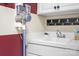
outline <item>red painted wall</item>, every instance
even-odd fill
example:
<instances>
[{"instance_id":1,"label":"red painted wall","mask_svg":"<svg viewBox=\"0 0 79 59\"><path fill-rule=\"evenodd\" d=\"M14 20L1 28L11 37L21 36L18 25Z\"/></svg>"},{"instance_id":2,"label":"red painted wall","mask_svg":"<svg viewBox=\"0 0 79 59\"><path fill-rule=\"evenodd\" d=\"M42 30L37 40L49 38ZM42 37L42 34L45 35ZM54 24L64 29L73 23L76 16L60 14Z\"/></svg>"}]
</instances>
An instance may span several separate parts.
<instances>
[{"instance_id":1,"label":"red painted wall","mask_svg":"<svg viewBox=\"0 0 79 59\"><path fill-rule=\"evenodd\" d=\"M33 13L37 14L37 3L25 3L23 4L27 4L31 6L31 13ZM0 5L7 7L12 8L14 9L15 7L15 3L0 3Z\"/></svg>"},{"instance_id":2,"label":"red painted wall","mask_svg":"<svg viewBox=\"0 0 79 59\"><path fill-rule=\"evenodd\" d=\"M23 4L27 4L31 6L31 13L37 14L37 3L25 3Z\"/></svg>"},{"instance_id":3,"label":"red painted wall","mask_svg":"<svg viewBox=\"0 0 79 59\"><path fill-rule=\"evenodd\" d=\"M7 7L12 8L14 9L15 7L15 3L0 3L0 5Z\"/></svg>"},{"instance_id":4,"label":"red painted wall","mask_svg":"<svg viewBox=\"0 0 79 59\"><path fill-rule=\"evenodd\" d=\"M0 34L0 56L22 56L22 41L19 35L20 34L15 34L13 35L3 35L1 36Z\"/></svg>"}]
</instances>

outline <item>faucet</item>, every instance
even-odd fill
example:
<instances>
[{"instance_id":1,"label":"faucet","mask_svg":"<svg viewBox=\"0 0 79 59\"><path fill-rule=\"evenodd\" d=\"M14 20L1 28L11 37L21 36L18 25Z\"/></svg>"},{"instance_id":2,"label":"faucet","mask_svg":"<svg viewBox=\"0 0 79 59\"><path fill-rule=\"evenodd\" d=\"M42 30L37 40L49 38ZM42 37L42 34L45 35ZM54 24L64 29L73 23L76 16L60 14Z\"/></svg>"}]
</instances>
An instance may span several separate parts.
<instances>
[{"instance_id":1,"label":"faucet","mask_svg":"<svg viewBox=\"0 0 79 59\"><path fill-rule=\"evenodd\" d=\"M56 33L57 34L57 38L65 38L65 34L62 34L62 31L61 33L58 29Z\"/></svg>"}]
</instances>

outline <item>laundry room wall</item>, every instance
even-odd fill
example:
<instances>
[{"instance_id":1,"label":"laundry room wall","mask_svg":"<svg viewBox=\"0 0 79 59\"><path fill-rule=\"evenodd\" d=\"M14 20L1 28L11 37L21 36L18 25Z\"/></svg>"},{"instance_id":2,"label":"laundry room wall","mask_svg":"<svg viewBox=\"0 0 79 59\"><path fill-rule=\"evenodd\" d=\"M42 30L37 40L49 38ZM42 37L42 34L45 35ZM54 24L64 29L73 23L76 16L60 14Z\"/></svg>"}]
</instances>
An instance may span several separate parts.
<instances>
[{"instance_id":1,"label":"laundry room wall","mask_svg":"<svg viewBox=\"0 0 79 59\"><path fill-rule=\"evenodd\" d=\"M15 10L14 9L2 6L0 6L0 35L4 35L13 34L17 34L17 32L15 26Z\"/></svg>"},{"instance_id":2,"label":"laundry room wall","mask_svg":"<svg viewBox=\"0 0 79 59\"><path fill-rule=\"evenodd\" d=\"M27 39L26 37L27 41L26 42L28 43L30 40L30 38L34 39L34 37L38 37L39 38L41 34L43 34L45 30L44 26L45 28L44 23L44 17L40 16L39 16L36 14L31 13L32 18L31 21L26 23L27 27ZM29 44L27 44L27 45L28 45Z\"/></svg>"},{"instance_id":3,"label":"laundry room wall","mask_svg":"<svg viewBox=\"0 0 79 59\"><path fill-rule=\"evenodd\" d=\"M43 24L45 24L40 21L44 19L44 17L40 16L37 15L37 3L23 3L25 4L29 4L27 5L31 6L31 20L32 21L28 22L27 27L28 27L30 32L43 32L44 31L44 27ZM43 22L44 22L44 21L43 20Z\"/></svg>"},{"instance_id":4,"label":"laundry room wall","mask_svg":"<svg viewBox=\"0 0 79 59\"><path fill-rule=\"evenodd\" d=\"M32 12L31 17L32 15L31 23L30 21L28 25L27 25L29 29L30 32L43 32L45 30L44 27L44 22L43 24L44 20L42 19L44 19L41 15L41 17L36 14L33 14ZM42 21L43 21L43 22L42 23Z\"/></svg>"}]
</instances>

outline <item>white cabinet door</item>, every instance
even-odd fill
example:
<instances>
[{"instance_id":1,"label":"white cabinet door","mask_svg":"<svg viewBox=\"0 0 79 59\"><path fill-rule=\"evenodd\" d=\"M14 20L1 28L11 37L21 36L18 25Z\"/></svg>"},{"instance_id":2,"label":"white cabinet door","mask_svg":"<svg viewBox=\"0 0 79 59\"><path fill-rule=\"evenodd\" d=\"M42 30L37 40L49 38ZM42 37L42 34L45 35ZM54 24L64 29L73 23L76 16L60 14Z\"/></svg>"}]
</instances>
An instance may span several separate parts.
<instances>
[{"instance_id":1,"label":"white cabinet door","mask_svg":"<svg viewBox=\"0 0 79 59\"><path fill-rule=\"evenodd\" d=\"M60 8L67 5L71 5L67 3L39 3L38 6L38 14L48 13L53 12L59 11L53 8L56 6L60 6ZM59 8L59 10L60 10L60 9Z\"/></svg>"},{"instance_id":2,"label":"white cabinet door","mask_svg":"<svg viewBox=\"0 0 79 59\"><path fill-rule=\"evenodd\" d=\"M51 3L39 3L38 6L38 10L37 8L38 12L36 13L40 14L47 13L53 11L54 11L53 7Z\"/></svg>"},{"instance_id":3,"label":"white cabinet door","mask_svg":"<svg viewBox=\"0 0 79 59\"><path fill-rule=\"evenodd\" d=\"M45 46L41 45L29 44L28 48L28 52L31 53L36 54L42 56L78 56L79 55L79 51L77 51L65 49L55 47Z\"/></svg>"},{"instance_id":4,"label":"white cabinet door","mask_svg":"<svg viewBox=\"0 0 79 59\"><path fill-rule=\"evenodd\" d=\"M78 10L79 10L79 3L40 3L38 4L38 14L40 14L40 15L47 15L47 14L54 15L55 14L56 15L56 14L59 14L60 15L60 14L65 14L66 13L66 14L75 13L79 12ZM59 8L57 8L57 6L59 6ZM54 7L56 7L56 9ZM59 14L59 13L61 13Z\"/></svg>"},{"instance_id":5,"label":"white cabinet door","mask_svg":"<svg viewBox=\"0 0 79 59\"><path fill-rule=\"evenodd\" d=\"M51 12L53 16L54 15L61 15L68 14L72 14L79 13L79 3L62 3L64 4L60 3L59 4L55 4L61 7L54 12Z\"/></svg>"},{"instance_id":6,"label":"white cabinet door","mask_svg":"<svg viewBox=\"0 0 79 59\"><path fill-rule=\"evenodd\" d=\"M74 3L72 4L73 3L66 5L61 5L60 10L62 11L66 11L75 10L79 9L79 3Z\"/></svg>"}]
</instances>

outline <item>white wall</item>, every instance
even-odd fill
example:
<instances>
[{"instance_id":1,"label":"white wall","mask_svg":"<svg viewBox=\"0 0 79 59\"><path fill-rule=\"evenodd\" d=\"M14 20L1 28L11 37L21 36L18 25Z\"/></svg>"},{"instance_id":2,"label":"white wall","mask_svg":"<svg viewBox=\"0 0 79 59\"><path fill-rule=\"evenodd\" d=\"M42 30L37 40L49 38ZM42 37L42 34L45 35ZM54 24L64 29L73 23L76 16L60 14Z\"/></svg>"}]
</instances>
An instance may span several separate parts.
<instances>
[{"instance_id":1,"label":"white wall","mask_svg":"<svg viewBox=\"0 0 79 59\"><path fill-rule=\"evenodd\" d=\"M0 6L0 35L5 35L12 34L16 34L17 32L14 24L15 20L15 10L14 9L2 6Z\"/></svg>"},{"instance_id":2,"label":"white wall","mask_svg":"<svg viewBox=\"0 0 79 59\"><path fill-rule=\"evenodd\" d=\"M43 32L45 30L44 27L44 22L43 18L45 17L41 17L35 14L31 14L32 18L30 23L29 21L27 24L28 29L29 27L29 32Z\"/></svg>"},{"instance_id":3,"label":"white wall","mask_svg":"<svg viewBox=\"0 0 79 59\"><path fill-rule=\"evenodd\" d=\"M27 22L26 26L27 24L27 41L25 42L28 42L29 41L31 37L34 38L35 37L39 35L40 38L40 33L43 33L45 31L44 24L45 24L44 21L44 17L39 16L35 14L31 14L32 17L31 22ZM32 37L32 33L33 35L33 37Z\"/></svg>"}]
</instances>

